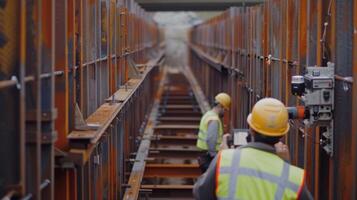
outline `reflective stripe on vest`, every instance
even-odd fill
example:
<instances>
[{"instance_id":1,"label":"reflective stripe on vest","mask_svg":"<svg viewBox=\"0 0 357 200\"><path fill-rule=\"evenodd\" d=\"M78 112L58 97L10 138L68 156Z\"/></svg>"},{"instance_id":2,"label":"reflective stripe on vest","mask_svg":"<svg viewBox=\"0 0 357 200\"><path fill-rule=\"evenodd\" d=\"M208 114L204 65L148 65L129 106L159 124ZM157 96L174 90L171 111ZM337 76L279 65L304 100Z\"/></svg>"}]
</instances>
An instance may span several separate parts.
<instances>
[{"instance_id":1,"label":"reflective stripe on vest","mask_svg":"<svg viewBox=\"0 0 357 200\"><path fill-rule=\"evenodd\" d=\"M297 199L299 193L303 185L304 179L304 170L291 165L285 162L276 155L271 153L252 148L243 148L238 150L231 149L222 151L219 155L216 174L217 176L217 184L216 192L217 198L221 200L248 199Z\"/></svg>"},{"instance_id":2,"label":"reflective stripe on vest","mask_svg":"<svg viewBox=\"0 0 357 200\"><path fill-rule=\"evenodd\" d=\"M209 121L216 120L219 122L218 139L217 137L216 149L218 152L219 148L219 147L222 141L223 131L223 126L221 121L219 117L216 113L212 111L207 111L201 119L200 124L198 136L198 139L196 145L199 149L206 150L208 150L207 138L207 134L208 126Z\"/></svg>"}]
</instances>

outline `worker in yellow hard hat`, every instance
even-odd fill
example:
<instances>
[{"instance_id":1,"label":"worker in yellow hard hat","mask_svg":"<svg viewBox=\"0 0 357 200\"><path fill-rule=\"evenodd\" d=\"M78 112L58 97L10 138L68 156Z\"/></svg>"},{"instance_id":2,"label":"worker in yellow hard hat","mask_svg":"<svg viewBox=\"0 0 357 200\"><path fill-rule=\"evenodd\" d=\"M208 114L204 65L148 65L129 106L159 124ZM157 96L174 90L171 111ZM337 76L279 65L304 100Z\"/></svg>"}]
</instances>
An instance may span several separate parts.
<instances>
[{"instance_id":1,"label":"worker in yellow hard hat","mask_svg":"<svg viewBox=\"0 0 357 200\"><path fill-rule=\"evenodd\" d=\"M205 174L199 178L194 187L194 195L196 199L203 199L207 200L214 199L241 199L250 200L263 199L267 200L274 199L313 199L305 184L305 173L303 169L289 164L287 156L279 156L280 153L287 154L289 153L287 146L280 142L281 138L286 135L289 130L288 113L283 103L276 99L270 98L264 98L256 103L253 108L247 119L250 128L251 142L237 149L230 149L222 150L212 162Z\"/></svg>"},{"instance_id":2,"label":"worker in yellow hard hat","mask_svg":"<svg viewBox=\"0 0 357 200\"><path fill-rule=\"evenodd\" d=\"M212 109L205 113L201 118L199 130L198 137L196 145L200 150L205 151L205 153L199 157L199 163L202 173L206 171L211 161L217 153L220 147L222 141L223 131L223 125L222 121L225 111L229 109L231 104L231 99L229 95L225 93L220 93L215 96L215 101Z\"/></svg>"}]
</instances>

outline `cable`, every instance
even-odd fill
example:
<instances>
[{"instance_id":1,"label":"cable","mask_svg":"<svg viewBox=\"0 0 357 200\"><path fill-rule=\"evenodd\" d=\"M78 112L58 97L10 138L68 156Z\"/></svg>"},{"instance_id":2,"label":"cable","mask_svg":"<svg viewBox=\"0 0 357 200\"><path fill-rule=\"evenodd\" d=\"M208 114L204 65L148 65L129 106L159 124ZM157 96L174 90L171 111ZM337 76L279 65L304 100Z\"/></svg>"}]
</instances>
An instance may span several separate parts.
<instances>
[{"instance_id":1,"label":"cable","mask_svg":"<svg viewBox=\"0 0 357 200\"><path fill-rule=\"evenodd\" d=\"M324 24L324 28L322 36L320 40L322 48L322 53L323 59L322 57L323 66L326 66L328 61L330 60L330 49L327 42L326 43L327 28L329 24L331 16L331 11L333 0L330 0L328 9L327 14L325 17Z\"/></svg>"},{"instance_id":2,"label":"cable","mask_svg":"<svg viewBox=\"0 0 357 200\"><path fill-rule=\"evenodd\" d=\"M307 132L300 130L300 129L296 123L294 121L290 120L290 123L298 129L298 131L303 133L302 137L306 137L305 136L310 138L311 139L313 144L316 144L321 145L321 143L319 139L318 142L316 142L315 137L314 137ZM295 131L294 132L293 130L294 134L296 134Z\"/></svg>"}]
</instances>

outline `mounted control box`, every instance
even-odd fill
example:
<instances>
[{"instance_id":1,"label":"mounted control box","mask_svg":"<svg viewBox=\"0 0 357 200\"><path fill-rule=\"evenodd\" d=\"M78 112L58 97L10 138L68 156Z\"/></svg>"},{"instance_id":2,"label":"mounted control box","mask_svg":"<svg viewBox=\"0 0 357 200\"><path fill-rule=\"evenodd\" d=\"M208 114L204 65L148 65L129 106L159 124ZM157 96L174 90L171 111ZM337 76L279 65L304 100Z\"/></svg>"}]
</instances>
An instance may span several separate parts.
<instances>
[{"instance_id":1,"label":"mounted control box","mask_svg":"<svg viewBox=\"0 0 357 200\"><path fill-rule=\"evenodd\" d=\"M300 96L303 103L303 108L298 108L290 107L289 111L289 115L294 116L291 118L299 118L303 117L305 125L310 126L320 126L324 132L321 134L320 143L326 152L331 156L333 155L333 122L334 100L335 76L335 67L333 63L329 62L326 67L306 67L306 74L302 76L301 75L292 77L291 86L291 91L293 95Z\"/></svg>"},{"instance_id":2,"label":"mounted control box","mask_svg":"<svg viewBox=\"0 0 357 200\"><path fill-rule=\"evenodd\" d=\"M334 64L329 62L329 66L325 67L307 67L307 73L304 77L305 81L305 94L303 97L304 105L308 110L310 115L308 120L310 124L329 121L333 119L334 99L334 89L335 85L334 72Z\"/></svg>"}]
</instances>

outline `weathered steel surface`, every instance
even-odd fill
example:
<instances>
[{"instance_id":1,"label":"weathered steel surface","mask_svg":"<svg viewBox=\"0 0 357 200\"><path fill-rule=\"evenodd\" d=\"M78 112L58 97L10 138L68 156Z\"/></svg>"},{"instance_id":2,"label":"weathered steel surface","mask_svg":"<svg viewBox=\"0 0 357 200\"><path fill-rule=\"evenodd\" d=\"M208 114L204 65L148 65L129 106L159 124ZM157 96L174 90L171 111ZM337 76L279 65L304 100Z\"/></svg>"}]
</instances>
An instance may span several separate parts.
<instances>
[{"instance_id":1,"label":"weathered steel surface","mask_svg":"<svg viewBox=\"0 0 357 200\"><path fill-rule=\"evenodd\" d=\"M5 197L12 199L122 199L127 179L126 174L130 171L131 163L125 162L131 158L130 154L136 151L139 137L147 120L147 114L152 105L160 78L160 70L158 66L164 56L160 48L159 30L152 18L132 0L32 0L26 1L12 0L0 2L0 103L0 125L1 139L0 161L3 163L0 168L0 198ZM95 131L91 130L82 131L76 130L76 106L88 123L98 124L100 128Z\"/></svg>"},{"instance_id":2,"label":"weathered steel surface","mask_svg":"<svg viewBox=\"0 0 357 200\"><path fill-rule=\"evenodd\" d=\"M154 127L157 123L156 119L159 112L159 108L162 92L163 94L163 87L166 79L166 70L164 70L162 79L160 83L156 98L155 99L148 121L142 136L142 139L138 148L132 169L130 175L128 182L128 189L126 189L123 199L129 200L133 199L138 199L140 190L141 183L144 176L144 172L146 165L146 160L148 156L151 143L151 139L154 135Z\"/></svg>"},{"instance_id":3,"label":"weathered steel surface","mask_svg":"<svg viewBox=\"0 0 357 200\"><path fill-rule=\"evenodd\" d=\"M130 176L129 187L126 192L124 199L136 199L141 197L170 199L171 198L192 198L192 192L190 191L196 178L201 174L197 161L197 157L202 155L202 151L198 150L196 147L197 136L201 104L206 102L197 102L184 75L174 70L168 70L165 84L160 87L163 91L160 103L159 112L152 127L146 126L148 130L142 139L140 148L136 155L136 158L132 160L135 164ZM170 99L180 100L180 103L170 101ZM192 116L195 112L198 116L196 117ZM181 194L177 194L178 190Z\"/></svg>"},{"instance_id":4,"label":"weathered steel surface","mask_svg":"<svg viewBox=\"0 0 357 200\"><path fill-rule=\"evenodd\" d=\"M293 0L289 1L281 0L270 0L262 5L245 8L231 8L220 15L192 28L190 32L190 43L191 53L190 66L208 99L212 102L214 95L222 90L231 94L233 98L233 105L229 120L234 128L247 128L246 118L252 107L257 100L267 96L278 98L289 106L300 105L302 101L290 94L290 76L303 73L306 66L326 66L327 62L334 62L336 66L335 128L335 153L332 158L325 154L320 145L320 139L322 131L319 127L315 128L307 128L300 122L292 123L292 128L285 140L290 146L293 163L306 169L308 187L316 199L356 199L356 187L357 159L356 140L357 134L355 124L357 110L355 101L356 91L355 49L356 49L355 37L356 12L356 1L343 1L335 0L321 1Z\"/></svg>"}]
</instances>

